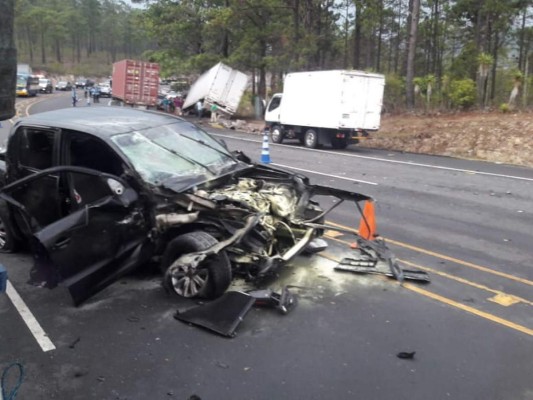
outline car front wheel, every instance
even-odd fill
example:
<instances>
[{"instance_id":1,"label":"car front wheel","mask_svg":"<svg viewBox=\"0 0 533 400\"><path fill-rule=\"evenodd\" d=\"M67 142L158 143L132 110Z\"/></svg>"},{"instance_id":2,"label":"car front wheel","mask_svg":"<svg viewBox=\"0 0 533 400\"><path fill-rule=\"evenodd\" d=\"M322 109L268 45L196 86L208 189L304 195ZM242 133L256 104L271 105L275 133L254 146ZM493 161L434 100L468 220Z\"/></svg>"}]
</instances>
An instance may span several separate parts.
<instances>
[{"instance_id":1,"label":"car front wheel","mask_svg":"<svg viewBox=\"0 0 533 400\"><path fill-rule=\"evenodd\" d=\"M16 245L16 241L14 236L9 225L5 219L5 218L0 212L0 252L5 253L14 252Z\"/></svg>"},{"instance_id":2,"label":"car front wheel","mask_svg":"<svg viewBox=\"0 0 533 400\"><path fill-rule=\"evenodd\" d=\"M172 240L168 245L163 257L161 267L164 273L164 285L166 289L178 296L188 298L215 298L221 296L229 286L232 278L230 261L226 253L222 251L215 255L208 256L195 266L185 256L190 253L202 252L218 243L216 239L207 233L198 231L184 234Z\"/></svg>"}]
</instances>

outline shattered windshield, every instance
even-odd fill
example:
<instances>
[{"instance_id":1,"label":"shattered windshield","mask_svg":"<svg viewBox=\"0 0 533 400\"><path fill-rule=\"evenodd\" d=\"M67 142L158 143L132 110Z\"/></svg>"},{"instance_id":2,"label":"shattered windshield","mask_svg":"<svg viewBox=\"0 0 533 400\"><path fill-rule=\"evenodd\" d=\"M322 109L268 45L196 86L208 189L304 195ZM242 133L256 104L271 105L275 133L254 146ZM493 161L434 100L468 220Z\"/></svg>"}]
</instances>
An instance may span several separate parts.
<instances>
[{"instance_id":1,"label":"shattered windshield","mask_svg":"<svg viewBox=\"0 0 533 400\"><path fill-rule=\"evenodd\" d=\"M115 135L111 139L129 159L142 178L148 182L157 185L164 185L172 187L190 185L192 181L201 181L213 178L230 167L238 164L227 150L218 142L206 133L192 124L184 122L167 125Z\"/></svg>"}]
</instances>

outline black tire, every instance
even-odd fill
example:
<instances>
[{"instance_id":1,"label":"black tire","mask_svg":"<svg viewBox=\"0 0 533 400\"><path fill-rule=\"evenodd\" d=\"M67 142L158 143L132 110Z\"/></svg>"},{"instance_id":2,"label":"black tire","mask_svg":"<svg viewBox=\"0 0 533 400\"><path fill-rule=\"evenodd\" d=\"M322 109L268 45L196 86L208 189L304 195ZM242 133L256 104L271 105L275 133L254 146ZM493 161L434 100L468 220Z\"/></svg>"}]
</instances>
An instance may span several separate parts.
<instances>
[{"instance_id":1,"label":"black tire","mask_svg":"<svg viewBox=\"0 0 533 400\"><path fill-rule=\"evenodd\" d=\"M0 212L0 253L8 253L13 252L16 248L16 240L13 234L10 226L8 222L6 222L5 217L1 214L4 214Z\"/></svg>"},{"instance_id":2,"label":"black tire","mask_svg":"<svg viewBox=\"0 0 533 400\"><path fill-rule=\"evenodd\" d=\"M272 128L271 133L271 139L273 143L281 144L283 142L284 136L283 132L280 126L276 125L275 124Z\"/></svg>"},{"instance_id":3,"label":"black tire","mask_svg":"<svg viewBox=\"0 0 533 400\"><path fill-rule=\"evenodd\" d=\"M163 256L161 267L164 273L164 285L167 290L180 297L191 298L215 298L221 296L229 286L232 280L231 265L227 255L223 250L216 255L206 258L196 270L190 271L184 266L176 265L177 269L173 274L167 272L181 256L188 253L192 253L204 250L218 243L216 239L207 233L198 231L184 234L170 241Z\"/></svg>"},{"instance_id":4,"label":"black tire","mask_svg":"<svg viewBox=\"0 0 533 400\"><path fill-rule=\"evenodd\" d=\"M341 138L333 137L331 140L331 145L333 149L344 149L348 146L348 142L347 139L343 138Z\"/></svg>"},{"instance_id":5,"label":"black tire","mask_svg":"<svg viewBox=\"0 0 533 400\"><path fill-rule=\"evenodd\" d=\"M318 134L316 130L312 128L309 128L305 133L304 139L304 143L305 147L312 148L314 148L313 149L318 147Z\"/></svg>"}]
</instances>

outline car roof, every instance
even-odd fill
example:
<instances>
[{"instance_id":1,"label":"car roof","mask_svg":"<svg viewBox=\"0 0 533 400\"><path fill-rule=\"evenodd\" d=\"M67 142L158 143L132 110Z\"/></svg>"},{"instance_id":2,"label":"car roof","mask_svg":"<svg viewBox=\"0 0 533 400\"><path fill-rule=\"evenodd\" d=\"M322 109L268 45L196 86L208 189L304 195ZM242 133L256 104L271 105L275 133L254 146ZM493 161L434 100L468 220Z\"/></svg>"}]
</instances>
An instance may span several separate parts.
<instances>
[{"instance_id":1,"label":"car roof","mask_svg":"<svg viewBox=\"0 0 533 400\"><path fill-rule=\"evenodd\" d=\"M176 123L185 123L186 121L180 118L166 114L157 112L135 109L127 107L120 107L108 106L106 107L75 107L34 114L19 120L16 126L25 125L34 125L65 129L77 130L89 133L102 138L106 138L119 133L123 133Z\"/></svg>"}]
</instances>

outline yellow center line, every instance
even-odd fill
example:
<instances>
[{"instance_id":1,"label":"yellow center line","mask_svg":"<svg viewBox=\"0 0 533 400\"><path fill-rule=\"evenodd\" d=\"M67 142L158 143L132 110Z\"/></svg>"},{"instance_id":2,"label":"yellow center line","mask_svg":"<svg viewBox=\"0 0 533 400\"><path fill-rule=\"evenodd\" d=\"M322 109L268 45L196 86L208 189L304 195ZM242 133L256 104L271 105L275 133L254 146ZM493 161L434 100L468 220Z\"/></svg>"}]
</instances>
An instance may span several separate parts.
<instances>
[{"instance_id":1,"label":"yellow center line","mask_svg":"<svg viewBox=\"0 0 533 400\"><path fill-rule=\"evenodd\" d=\"M518 277L482 266L465 261L428 250L392 239L384 238L387 243L395 244L395 245L412 250L438 258L471 268L512 280L528 285L533 286L533 281L523 278ZM353 228L332 222L328 221L328 225L334 226L356 232Z\"/></svg>"},{"instance_id":2,"label":"yellow center line","mask_svg":"<svg viewBox=\"0 0 533 400\"><path fill-rule=\"evenodd\" d=\"M531 329L504 319L489 313L481 311L470 306L468 306L458 302L426 290L409 283L404 283L403 287L417 293L462 310L475 315L518 331L528 335L533 336L533 329Z\"/></svg>"},{"instance_id":3,"label":"yellow center line","mask_svg":"<svg viewBox=\"0 0 533 400\"><path fill-rule=\"evenodd\" d=\"M502 296L509 297L513 299L517 302L521 302L529 305L533 305L533 302L523 298L494 289L488 287L468 280L463 278L452 275L446 273L432 268L426 267L404 260L398 259L401 263L429 272L433 273L464 284Z\"/></svg>"},{"instance_id":4,"label":"yellow center line","mask_svg":"<svg viewBox=\"0 0 533 400\"><path fill-rule=\"evenodd\" d=\"M440 295L421 288L410 283L404 282L401 286L416 293L467 312L488 320L499 324L528 335L533 336L533 330L529 328L512 322L497 316L477 309ZM331 261L337 262L341 261L333 256L323 253L316 254Z\"/></svg>"}]
</instances>

